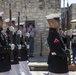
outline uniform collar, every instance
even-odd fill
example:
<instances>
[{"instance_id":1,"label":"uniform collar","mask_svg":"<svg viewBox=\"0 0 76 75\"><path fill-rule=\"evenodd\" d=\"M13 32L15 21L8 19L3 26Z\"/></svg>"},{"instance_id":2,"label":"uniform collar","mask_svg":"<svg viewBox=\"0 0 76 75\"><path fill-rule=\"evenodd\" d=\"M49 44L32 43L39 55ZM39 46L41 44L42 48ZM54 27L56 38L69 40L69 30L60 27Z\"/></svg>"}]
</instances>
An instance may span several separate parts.
<instances>
[{"instance_id":1,"label":"uniform collar","mask_svg":"<svg viewBox=\"0 0 76 75\"><path fill-rule=\"evenodd\" d=\"M54 28L48 28L51 30L55 30L56 31L58 29Z\"/></svg>"}]
</instances>

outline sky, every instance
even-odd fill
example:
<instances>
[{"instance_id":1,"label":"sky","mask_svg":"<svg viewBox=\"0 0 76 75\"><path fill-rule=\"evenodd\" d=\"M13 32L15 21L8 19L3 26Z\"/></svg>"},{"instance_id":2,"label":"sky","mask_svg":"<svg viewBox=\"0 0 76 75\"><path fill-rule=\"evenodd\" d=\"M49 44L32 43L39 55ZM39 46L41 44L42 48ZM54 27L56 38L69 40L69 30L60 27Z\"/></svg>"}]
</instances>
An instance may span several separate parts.
<instances>
[{"instance_id":1,"label":"sky","mask_svg":"<svg viewBox=\"0 0 76 75\"><path fill-rule=\"evenodd\" d=\"M64 2L62 1L65 1L65 7L67 6L67 2L68 2L70 6L72 3L76 3L76 0L61 0L61 7L64 7L63 4Z\"/></svg>"}]
</instances>

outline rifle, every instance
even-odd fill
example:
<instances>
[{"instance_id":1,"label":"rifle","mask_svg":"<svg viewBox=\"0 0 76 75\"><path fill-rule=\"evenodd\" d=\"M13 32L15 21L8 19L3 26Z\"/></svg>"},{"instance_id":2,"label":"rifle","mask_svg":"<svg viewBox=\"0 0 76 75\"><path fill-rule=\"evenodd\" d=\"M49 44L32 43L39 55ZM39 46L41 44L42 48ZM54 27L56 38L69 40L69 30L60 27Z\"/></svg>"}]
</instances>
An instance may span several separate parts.
<instances>
[{"instance_id":1,"label":"rifle","mask_svg":"<svg viewBox=\"0 0 76 75\"><path fill-rule=\"evenodd\" d=\"M27 19L27 15L26 18L26 23L25 21L26 32L26 42L27 52L27 56L29 56L29 39L30 35L28 31Z\"/></svg>"},{"instance_id":2,"label":"rifle","mask_svg":"<svg viewBox=\"0 0 76 75\"><path fill-rule=\"evenodd\" d=\"M12 39L13 35L14 28L11 24L10 28L9 26L10 34L9 32L10 36L10 40L11 52L11 62L15 61L14 60L13 52L15 45L13 43L13 37ZM10 17L9 15L10 23L12 24L12 20L11 16L12 18L11 6L11 1L9 5L10 6L9 11Z\"/></svg>"},{"instance_id":3,"label":"rifle","mask_svg":"<svg viewBox=\"0 0 76 75\"><path fill-rule=\"evenodd\" d=\"M18 29L17 33L18 39L18 58L21 59L21 51L20 53L21 48L20 39L21 33L19 25L20 25L20 11L18 11Z\"/></svg>"}]
</instances>

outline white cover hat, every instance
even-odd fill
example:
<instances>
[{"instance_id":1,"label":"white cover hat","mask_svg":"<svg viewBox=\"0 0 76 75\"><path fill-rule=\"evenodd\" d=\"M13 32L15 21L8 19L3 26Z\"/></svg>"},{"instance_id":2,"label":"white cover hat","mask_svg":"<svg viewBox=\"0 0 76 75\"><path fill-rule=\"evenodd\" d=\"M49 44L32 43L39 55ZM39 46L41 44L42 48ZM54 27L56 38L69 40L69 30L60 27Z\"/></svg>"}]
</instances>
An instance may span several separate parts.
<instances>
[{"instance_id":1,"label":"white cover hat","mask_svg":"<svg viewBox=\"0 0 76 75\"><path fill-rule=\"evenodd\" d=\"M60 17L61 13L54 13L50 14L46 16L47 20L51 19L58 18Z\"/></svg>"},{"instance_id":2,"label":"white cover hat","mask_svg":"<svg viewBox=\"0 0 76 75\"><path fill-rule=\"evenodd\" d=\"M5 22L9 22L11 20L9 18L4 20ZM12 21L16 21L16 18L12 18Z\"/></svg>"},{"instance_id":3,"label":"white cover hat","mask_svg":"<svg viewBox=\"0 0 76 75\"><path fill-rule=\"evenodd\" d=\"M23 26L25 23L26 22L19 22L21 23L19 24ZM17 26L18 26L18 23L14 24Z\"/></svg>"},{"instance_id":4,"label":"white cover hat","mask_svg":"<svg viewBox=\"0 0 76 75\"><path fill-rule=\"evenodd\" d=\"M22 34L21 30L18 30L17 33L18 34L19 34L21 38Z\"/></svg>"}]
</instances>

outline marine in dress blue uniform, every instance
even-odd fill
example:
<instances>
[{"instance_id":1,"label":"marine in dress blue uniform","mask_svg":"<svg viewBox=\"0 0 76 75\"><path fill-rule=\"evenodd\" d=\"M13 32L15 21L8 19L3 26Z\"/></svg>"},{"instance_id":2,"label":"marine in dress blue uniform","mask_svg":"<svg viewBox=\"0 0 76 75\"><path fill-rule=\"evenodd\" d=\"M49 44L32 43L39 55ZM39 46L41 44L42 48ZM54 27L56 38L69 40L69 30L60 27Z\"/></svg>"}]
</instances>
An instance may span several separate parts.
<instances>
[{"instance_id":1,"label":"marine in dress blue uniform","mask_svg":"<svg viewBox=\"0 0 76 75\"><path fill-rule=\"evenodd\" d=\"M25 75L31 75L29 67L27 62L28 60L28 53L27 44L25 44L25 40L23 36L21 31L19 29L18 33L20 36L20 43L21 47L20 52L20 56L19 60L20 68L21 72L24 72ZM24 23L20 23L20 25L24 25ZM17 25L17 24L16 23L16 25Z\"/></svg>"},{"instance_id":2,"label":"marine in dress blue uniform","mask_svg":"<svg viewBox=\"0 0 76 75\"><path fill-rule=\"evenodd\" d=\"M59 18L60 14L58 13L59 14L55 13L57 14L54 13L52 14L46 16L46 17L49 24L49 31L48 38L47 39L50 50L50 52L48 58L48 65L49 75L68 75L68 70L67 57L65 50L65 47L62 39L59 34L57 30L59 27Z\"/></svg>"},{"instance_id":3,"label":"marine in dress blue uniform","mask_svg":"<svg viewBox=\"0 0 76 75\"><path fill-rule=\"evenodd\" d=\"M16 20L16 18L12 18L12 23L10 22L10 24L11 24L9 28L9 38L10 38L9 43L11 47L11 54L12 55L11 58L12 60L11 60L11 70L10 73L11 75L21 75L21 73L20 73L19 59L18 59L18 48L17 48L16 39L17 39L15 34L15 28L14 28L14 25L15 25L15 20ZM5 22L7 23L7 22L9 22L9 19L6 19ZM10 35L10 32L13 32L11 33L12 35ZM12 39L12 42L11 42ZM12 25L12 26L11 25ZM12 37L11 36L12 36ZM10 37L11 37L11 38Z\"/></svg>"},{"instance_id":4,"label":"marine in dress blue uniform","mask_svg":"<svg viewBox=\"0 0 76 75\"><path fill-rule=\"evenodd\" d=\"M4 31L3 30L2 25L3 27L3 21L2 16L3 12L0 12L0 75L10 75L10 72L9 72L11 68L10 55L10 53L11 55L10 50L7 45L7 39Z\"/></svg>"}]
</instances>

